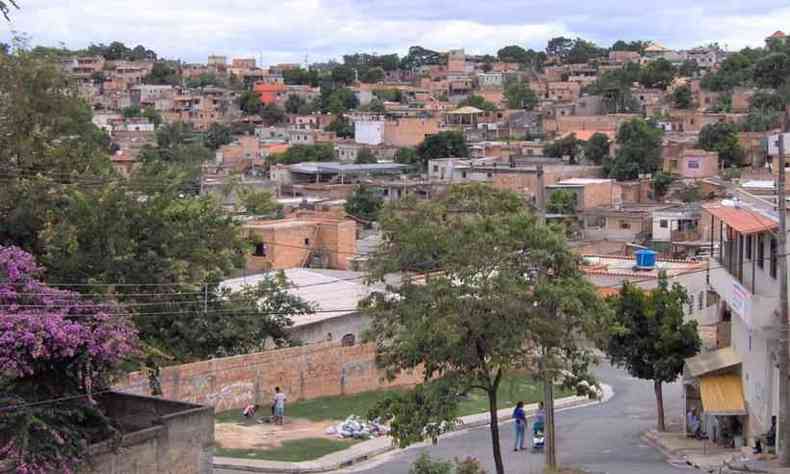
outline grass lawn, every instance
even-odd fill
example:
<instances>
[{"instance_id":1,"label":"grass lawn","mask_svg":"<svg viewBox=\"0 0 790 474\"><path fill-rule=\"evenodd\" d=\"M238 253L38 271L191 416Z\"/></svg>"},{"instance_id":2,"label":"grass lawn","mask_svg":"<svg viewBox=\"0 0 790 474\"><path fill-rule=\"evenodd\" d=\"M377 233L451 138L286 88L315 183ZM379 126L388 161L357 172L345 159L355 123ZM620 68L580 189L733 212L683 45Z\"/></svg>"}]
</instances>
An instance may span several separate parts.
<instances>
[{"instance_id":1,"label":"grass lawn","mask_svg":"<svg viewBox=\"0 0 790 474\"><path fill-rule=\"evenodd\" d=\"M288 417L306 419L314 421L335 420L343 420L351 414L363 416L379 401L397 392L393 390L378 390L351 395L326 397L292 403L287 405L286 413ZM513 407L517 401L521 400L528 404L541 400L543 387L541 383L526 375L516 374L503 377L498 393L498 408ZM483 391L473 390L466 399L459 404L459 416L488 412L488 400ZM240 410L229 410L216 415L217 422L240 422ZM556 388L555 393L556 398L573 395L571 391L563 390ZM265 413L270 407L262 405L261 410Z\"/></svg>"},{"instance_id":2,"label":"grass lawn","mask_svg":"<svg viewBox=\"0 0 790 474\"><path fill-rule=\"evenodd\" d=\"M215 446L214 456L237 458L291 462L297 462L313 460L334 452L346 449L356 443L356 440L335 440L319 438L307 438L299 440L284 441L281 447L266 450L246 449L231 449Z\"/></svg>"}]
</instances>

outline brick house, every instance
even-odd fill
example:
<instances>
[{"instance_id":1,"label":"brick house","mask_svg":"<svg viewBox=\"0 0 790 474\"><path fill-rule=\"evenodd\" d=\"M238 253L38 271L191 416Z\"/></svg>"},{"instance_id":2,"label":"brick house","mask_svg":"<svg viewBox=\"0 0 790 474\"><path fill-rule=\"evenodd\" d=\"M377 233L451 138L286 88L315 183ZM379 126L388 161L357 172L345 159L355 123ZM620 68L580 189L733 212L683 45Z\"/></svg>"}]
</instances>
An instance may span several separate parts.
<instances>
[{"instance_id":1,"label":"brick house","mask_svg":"<svg viewBox=\"0 0 790 474\"><path fill-rule=\"evenodd\" d=\"M302 267L307 265L340 270L349 270L352 258L356 255L356 239L357 225L355 221L326 213L301 211L279 220L261 220L246 222L243 227L248 236L255 245L255 250L252 255L247 256L246 269L252 273L274 269L282 269Z\"/></svg>"},{"instance_id":2,"label":"brick house","mask_svg":"<svg viewBox=\"0 0 790 474\"><path fill-rule=\"evenodd\" d=\"M673 154L664 158L663 163L663 168L665 172L684 178L704 178L716 176L719 171L719 160L717 152L709 152L704 150L693 148L685 148L678 154Z\"/></svg>"}]
</instances>

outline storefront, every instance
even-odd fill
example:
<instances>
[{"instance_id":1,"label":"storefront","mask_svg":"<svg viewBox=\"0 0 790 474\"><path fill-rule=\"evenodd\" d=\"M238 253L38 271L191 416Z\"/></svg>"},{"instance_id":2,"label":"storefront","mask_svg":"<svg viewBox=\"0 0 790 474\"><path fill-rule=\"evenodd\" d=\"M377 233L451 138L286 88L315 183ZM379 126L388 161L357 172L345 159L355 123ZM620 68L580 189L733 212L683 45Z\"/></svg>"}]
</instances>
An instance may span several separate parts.
<instances>
[{"instance_id":1,"label":"storefront","mask_svg":"<svg viewBox=\"0 0 790 474\"><path fill-rule=\"evenodd\" d=\"M733 349L728 347L714 351L706 352L692 358L686 359L686 368L684 377L684 430L688 435L703 437L718 446L737 449L745 445L747 423L748 419L741 375L741 359Z\"/></svg>"}]
</instances>

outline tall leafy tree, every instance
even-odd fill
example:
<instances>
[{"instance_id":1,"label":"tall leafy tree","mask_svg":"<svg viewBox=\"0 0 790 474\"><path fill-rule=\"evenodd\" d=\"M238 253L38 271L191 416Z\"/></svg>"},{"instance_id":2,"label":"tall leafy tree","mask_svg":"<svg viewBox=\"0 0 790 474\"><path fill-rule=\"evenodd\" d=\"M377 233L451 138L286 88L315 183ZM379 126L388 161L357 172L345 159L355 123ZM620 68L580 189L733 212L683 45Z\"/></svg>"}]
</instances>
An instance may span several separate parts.
<instances>
[{"instance_id":1,"label":"tall leafy tree","mask_svg":"<svg viewBox=\"0 0 790 474\"><path fill-rule=\"evenodd\" d=\"M675 107L682 109L687 109L691 108L692 102L692 93L690 87L685 85L675 88L672 94L673 104L674 102Z\"/></svg>"},{"instance_id":2,"label":"tall leafy tree","mask_svg":"<svg viewBox=\"0 0 790 474\"><path fill-rule=\"evenodd\" d=\"M718 152L719 156L720 164L724 166L737 166L742 160L744 156L744 151L739 142L738 137L738 128L734 124L724 123L706 124L701 130L698 139L698 143L699 147L705 150Z\"/></svg>"},{"instance_id":3,"label":"tall leafy tree","mask_svg":"<svg viewBox=\"0 0 790 474\"><path fill-rule=\"evenodd\" d=\"M757 84L766 87L777 88L784 84L790 74L790 58L786 53L775 52L767 55L756 62L754 69L754 78Z\"/></svg>"},{"instance_id":4,"label":"tall leafy tree","mask_svg":"<svg viewBox=\"0 0 790 474\"><path fill-rule=\"evenodd\" d=\"M212 123L208 130L206 132L204 142L207 147L212 150L216 150L222 146L231 143L233 139L230 127L219 123Z\"/></svg>"},{"instance_id":5,"label":"tall leafy tree","mask_svg":"<svg viewBox=\"0 0 790 474\"><path fill-rule=\"evenodd\" d=\"M625 282L620 295L614 301L614 330L608 339L605 349L613 364L623 367L634 377L653 381L657 407L657 426L659 431L665 431L662 384L675 381L682 371L685 359L694 356L699 352L701 344L695 320L684 322L683 308L687 300L686 290L676 282L670 287L666 275L661 274L657 288L647 293L637 286Z\"/></svg>"},{"instance_id":6,"label":"tall leafy tree","mask_svg":"<svg viewBox=\"0 0 790 474\"><path fill-rule=\"evenodd\" d=\"M645 65L642 69L639 81L644 87L655 88L666 90L672 82L677 72L674 66L667 60L663 58L659 58Z\"/></svg>"},{"instance_id":7,"label":"tall leafy tree","mask_svg":"<svg viewBox=\"0 0 790 474\"><path fill-rule=\"evenodd\" d=\"M579 335L600 306L594 290L577 270L576 259L565 245L564 237L539 224L515 194L481 185L452 186L445 198L421 203L409 197L383 210L380 220L386 240L369 264L370 280L381 281L391 272L426 272L424 283L405 278L401 284L373 294L364 306L373 319L369 337L376 341L378 363L392 376L401 371L422 368L426 381L413 391L382 405L379 412L392 421L395 438L403 445L436 436L441 423L454 421L458 400L472 389L480 389L488 396L492 450L497 474L506 472L500 450L497 391L505 374L512 370L523 370L539 361L550 385L559 371L583 352L576 344Z\"/></svg>"},{"instance_id":8,"label":"tall leafy tree","mask_svg":"<svg viewBox=\"0 0 790 474\"><path fill-rule=\"evenodd\" d=\"M568 156L571 164L576 163L576 157L579 153L584 142L576 137L575 133L572 133L567 136L553 141L544 145L543 150L544 155L551 157L560 158Z\"/></svg>"},{"instance_id":9,"label":"tall leafy tree","mask_svg":"<svg viewBox=\"0 0 790 474\"><path fill-rule=\"evenodd\" d=\"M422 163L423 167L427 167L428 161L432 159L451 157L465 157L469 156L469 149L466 143L463 133L452 131L445 131L427 137L416 149Z\"/></svg>"},{"instance_id":10,"label":"tall leafy tree","mask_svg":"<svg viewBox=\"0 0 790 474\"><path fill-rule=\"evenodd\" d=\"M153 66L150 73L143 79L144 84L165 85L179 85L181 82L181 77L177 69L166 61L158 61Z\"/></svg>"},{"instance_id":11,"label":"tall leafy tree","mask_svg":"<svg viewBox=\"0 0 790 474\"><path fill-rule=\"evenodd\" d=\"M518 81L510 81L505 87L504 92L504 96L507 102L508 107L512 109L520 109L533 110L537 104L538 101L537 96L527 83Z\"/></svg>"},{"instance_id":12,"label":"tall leafy tree","mask_svg":"<svg viewBox=\"0 0 790 474\"><path fill-rule=\"evenodd\" d=\"M618 180L625 180L636 179L640 173L653 173L657 171L661 162L661 152L662 148L661 139L663 135L663 130L642 119L637 118L624 122L619 128L616 141L618 146L615 156L611 159L604 161L604 168L608 175Z\"/></svg>"},{"instance_id":13,"label":"tall leafy tree","mask_svg":"<svg viewBox=\"0 0 790 474\"><path fill-rule=\"evenodd\" d=\"M46 226L48 213L61 206L64 189L81 185L92 186L115 177L109 158L110 148L109 136L93 124L91 108L79 96L75 87L64 75L53 57L34 54L19 43L10 55L0 55L0 120L0 230L0 244L14 244L37 255L45 252L38 235Z\"/></svg>"},{"instance_id":14,"label":"tall leafy tree","mask_svg":"<svg viewBox=\"0 0 790 474\"><path fill-rule=\"evenodd\" d=\"M363 185L358 185L354 190L352 194L347 201L345 205L345 211L350 215L369 221L377 221L379 213L383 205L383 199L371 187Z\"/></svg>"},{"instance_id":15,"label":"tall leafy tree","mask_svg":"<svg viewBox=\"0 0 790 474\"><path fill-rule=\"evenodd\" d=\"M570 190L563 190L561 189L556 191L552 192L546 205L546 211L550 213L569 215L575 214L577 203L577 194Z\"/></svg>"},{"instance_id":16,"label":"tall leafy tree","mask_svg":"<svg viewBox=\"0 0 790 474\"><path fill-rule=\"evenodd\" d=\"M420 159L419 155L415 148L409 147L405 147L403 148L399 148L395 155L394 160L396 163L410 165L414 165L419 163Z\"/></svg>"},{"instance_id":17,"label":"tall leafy tree","mask_svg":"<svg viewBox=\"0 0 790 474\"><path fill-rule=\"evenodd\" d=\"M608 136L604 133L596 132L590 138L583 146L584 155L586 159L596 164L601 164L609 157L610 153L611 143Z\"/></svg>"}]
</instances>

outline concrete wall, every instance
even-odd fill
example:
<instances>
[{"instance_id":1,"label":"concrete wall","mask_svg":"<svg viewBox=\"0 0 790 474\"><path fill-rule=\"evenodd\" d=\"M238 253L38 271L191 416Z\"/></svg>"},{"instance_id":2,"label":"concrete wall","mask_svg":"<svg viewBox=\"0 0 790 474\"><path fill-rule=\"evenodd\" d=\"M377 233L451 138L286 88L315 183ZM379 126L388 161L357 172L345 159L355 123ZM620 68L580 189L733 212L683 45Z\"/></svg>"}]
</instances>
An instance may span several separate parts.
<instances>
[{"instance_id":1,"label":"concrete wall","mask_svg":"<svg viewBox=\"0 0 790 474\"><path fill-rule=\"evenodd\" d=\"M319 321L314 323L295 326L288 329L289 335L294 339L306 344L312 344L324 342L338 342L346 335L353 335L356 341L359 342L365 330L367 330L370 324L370 319L357 312L352 312L347 314Z\"/></svg>"},{"instance_id":2,"label":"concrete wall","mask_svg":"<svg viewBox=\"0 0 790 474\"><path fill-rule=\"evenodd\" d=\"M373 145L382 144L384 131L384 120L357 120L355 123L355 142L362 144Z\"/></svg>"},{"instance_id":3,"label":"concrete wall","mask_svg":"<svg viewBox=\"0 0 790 474\"><path fill-rule=\"evenodd\" d=\"M135 395L110 393L101 398L101 404L106 407L108 416L115 420L119 420L125 431L130 428L134 430L124 436L120 449L114 450L109 442L91 446L90 464L79 471L85 474L209 474L213 472L214 412L212 408Z\"/></svg>"},{"instance_id":4,"label":"concrete wall","mask_svg":"<svg viewBox=\"0 0 790 474\"><path fill-rule=\"evenodd\" d=\"M375 366L375 348L373 344L359 344L345 348L336 342L318 344L256 353L164 368L161 372L161 385L165 398L214 406L216 411L240 409L250 402L269 405L275 386L280 386L291 402L306 399L355 393L387 387L412 385L421 381L422 375L419 371L402 375L393 382L387 382L382 379L383 373ZM149 388L146 376L139 372L129 374L115 386L117 390L126 391L138 394L149 394Z\"/></svg>"}]
</instances>

